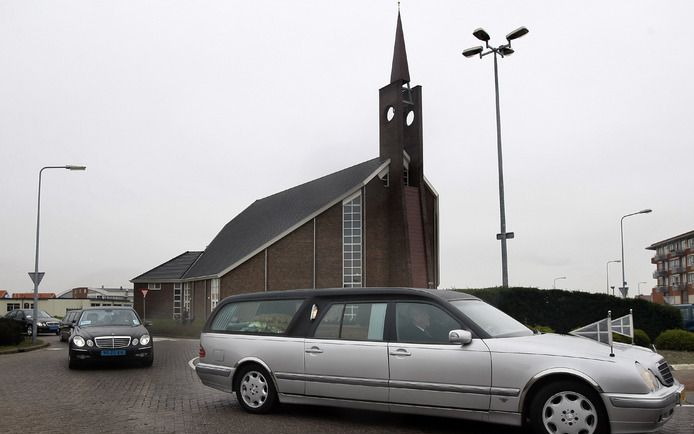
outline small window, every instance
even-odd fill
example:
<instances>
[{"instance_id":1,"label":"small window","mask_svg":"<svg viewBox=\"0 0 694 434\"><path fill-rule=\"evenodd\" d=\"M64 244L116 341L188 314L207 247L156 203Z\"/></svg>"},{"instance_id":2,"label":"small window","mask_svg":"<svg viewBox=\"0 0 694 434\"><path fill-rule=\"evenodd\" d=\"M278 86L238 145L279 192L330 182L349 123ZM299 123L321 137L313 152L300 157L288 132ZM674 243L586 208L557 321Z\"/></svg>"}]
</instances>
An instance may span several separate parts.
<instances>
[{"instance_id":1,"label":"small window","mask_svg":"<svg viewBox=\"0 0 694 434\"><path fill-rule=\"evenodd\" d=\"M359 340L380 341L384 341L384 332L385 318L387 307L387 303L357 303L353 304L337 304L332 306L323 318L317 327L313 337L319 338L352 340Z\"/></svg>"},{"instance_id":2,"label":"small window","mask_svg":"<svg viewBox=\"0 0 694 434\"><path fill-rule=\"evenodd\" d=\"M266 301L252 301L225 304L211 323L210 332L227 332L259 334L284 334L296 312L304 300L268 300Z\"/></svg>"},{"instance_id":3,"label":"small window","mask_svg":"<svg viewBox=\"0 0 694 434\"><path fill-rule=\"evenodd\" d=\"M449 343L448 334L452 330L461 328L459 322L441 309L433 305L422 303L398 303L396 306L396 319L397 341L402 342L431 343L444 344Z\"/></svg>"},{"instance_id":4,"label":"small window","mask_svg":"<svg viewBox=\"0 0 694 434\"><path fill-rule=\"evenodd\" d=\"M147 289L150 290L161 290L161 283L149 283Z\"/></svg>"}]
</instances>

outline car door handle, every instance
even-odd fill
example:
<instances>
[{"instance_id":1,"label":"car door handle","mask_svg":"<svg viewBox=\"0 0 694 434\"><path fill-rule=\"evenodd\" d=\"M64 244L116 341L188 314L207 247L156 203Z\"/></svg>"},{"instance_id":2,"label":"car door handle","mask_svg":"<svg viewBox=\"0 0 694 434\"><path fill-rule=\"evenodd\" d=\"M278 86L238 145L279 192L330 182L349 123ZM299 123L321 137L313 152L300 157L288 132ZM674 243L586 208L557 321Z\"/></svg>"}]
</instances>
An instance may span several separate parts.
<instances>
[{"instance_id":1,"label":"car door handle","mask_svg":"<svg viewBox=\"0 0 694 434\"><path fill-rule=\"evenodd\" d=\"M313 354L318 354L323 353L323 350L322 350L318 347L315 346L305 350L306 353Z\"/></svg>"},{"instance_id":2,"label":"car door handle","mask_svg":"<svg viewBox=\"0 0 694 434\"><path fill-rule=\"evenodd\" d=\"M389 354L393 356L411 356L411 353L405 349L398 349L394 351L391 351Z\"/></svg>"}]
</instances>

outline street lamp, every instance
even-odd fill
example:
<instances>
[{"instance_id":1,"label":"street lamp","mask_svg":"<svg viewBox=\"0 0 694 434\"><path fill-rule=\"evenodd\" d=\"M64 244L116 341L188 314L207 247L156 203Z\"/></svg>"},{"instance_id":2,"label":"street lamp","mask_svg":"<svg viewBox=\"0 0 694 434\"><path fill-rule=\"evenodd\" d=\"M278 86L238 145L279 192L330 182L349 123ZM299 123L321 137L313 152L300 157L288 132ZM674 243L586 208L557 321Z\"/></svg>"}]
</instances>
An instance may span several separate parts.
<instances>
[{"instance_id":1,"label":"street lamp","mask_svg":"<svg viewBox=\"0 0 694 434\"><path fill-rule=\"evenodd\" d=\"M499 46L495 47L489 45L490 36L484 29L480 28L476 29L473 34L477 39L485 43L485 47L479 46L466 49L461 53L467 58L472 57L477 55L481 58L490 54L494 54L494 71L495 89L497 140L498 166L499 190L500 212L500 233L495 237L501 241L502 267L502 287L508 287L508 278L507 247L506 240L514 238L514 232L506 232L506 226L504 192L502 149L499 98L498 71L497 56L505 57L514 53L514 51L511 47L511 41L521 37L528 33L528 29L523 26L509 33L506 37L507 43Z\"/></svg>"},{"instance_id":2,"label":"street lamp","mask_svg":"<svg viewBox=\"0 0 694 434\"><path fill-rule=\"evenodd\" d=\"M565 277L560 277L554 278L553 287L553 289L556 289L556 284L557 280L563 280L568 278L564 276Z\"/></svg>"},{"instance_id":3,"label":"street lamp","mask_svg":"<svg viewBox=\"0 0 694 434\"><path fill-rule=\"evenodd\" d=\"M32 343L36 342L37 333L38 311L38 290L39 284L45 273L38 273L39 251L39 241L40 219L41 191L42 174L45 169L64 169L74 171L84 171L87 166L69 165L64 166L46 166L40 169L39 173L38 186L37 215L35 250L35 261L34 272L29 274L34 284L33 305L32 338Z\"/></svg>"},{"instance_id":4,"label":"street lamp","mask_svg":"<svg viewBox=\"0 0 694 434\"><path fill-rule=\"evenodd\" d=\"M633 213L625 215L620 219L620 229L621 251L622 279L622 287L619 289L625 299L627 296L628 290L627 283L625 277L625 269L624 252L623 229L623 222L625 218L634 215L651 213L653 211L650 209L645 209L640 211Z\"/></svg>"},{"instance_id":5,"label":"street lamp","mask_svg":"<svg viewBox=\"0 0 694 434\"><path fill-rule=\"evenodd\" d=\"M609 288L610 290L609 279L609 264L612 263L621 263L621 260L611 260L606 262L606 282L607 284L606 289L608 296L610 293Z\"/></svg>"}]
</instances>

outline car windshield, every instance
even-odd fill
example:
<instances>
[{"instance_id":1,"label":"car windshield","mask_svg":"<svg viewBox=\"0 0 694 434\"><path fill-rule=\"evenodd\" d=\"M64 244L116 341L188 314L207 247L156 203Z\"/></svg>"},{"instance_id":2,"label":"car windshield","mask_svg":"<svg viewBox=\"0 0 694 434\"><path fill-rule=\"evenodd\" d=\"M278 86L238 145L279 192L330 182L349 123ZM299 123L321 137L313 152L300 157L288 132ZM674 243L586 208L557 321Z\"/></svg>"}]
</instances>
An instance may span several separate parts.
<instances>
[{"instance_id":1,"label":"car windshield","mask_svg":"<svg viewBox=\"0 0 694 434\"><path fill-rule=\"evenodd\" d=\"M93 310L85 311L80 318L79 323L79 327L86 327L119 326L137 326L141 323L136 315L132 310L118 309L95 309Z\"/></svg>"},{"instance_id":2,"label":"car windshield","mask_svg":"<svg viewBox=\"0 0 694 434\"><path fill-rule=\"evenodd\" d=\"M471 299L467 300L457 300L450 302L468 318L493 338L524 336L533 335L533 331L505 313L490 305L480 300Z\"/></svg>"},{"instance_id":3,"label":"car windshield","mask_svg":"<svg viewBox=\"0 0 694 434\"><path fill-rule=\"evenodd\" d=\"M38 311L38 318L52 318L48 313L42 310ZM30 318L33 317L33 310L29 309L30 310L23 310L24 314L28 317Z\"/></svg>"}]
</instances>

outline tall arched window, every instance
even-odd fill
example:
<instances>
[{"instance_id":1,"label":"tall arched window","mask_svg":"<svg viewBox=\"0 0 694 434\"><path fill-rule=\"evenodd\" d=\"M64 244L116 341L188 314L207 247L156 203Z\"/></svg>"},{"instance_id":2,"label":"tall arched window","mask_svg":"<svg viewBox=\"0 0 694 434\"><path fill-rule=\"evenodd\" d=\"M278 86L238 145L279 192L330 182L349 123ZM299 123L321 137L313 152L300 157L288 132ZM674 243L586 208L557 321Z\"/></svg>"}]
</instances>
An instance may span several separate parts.
<instances>
[{"instance_id":1,"label":"tall arched window","mask_svg":"<svg viewBox=\"0 0 694 434\"><path fill-rule=\"evenodd\" d=\"M362 236L362 201L361 192L357 192L343 201L343 287L361 287L363 283L362 280Z\"/></svg>"}]
</instances>

